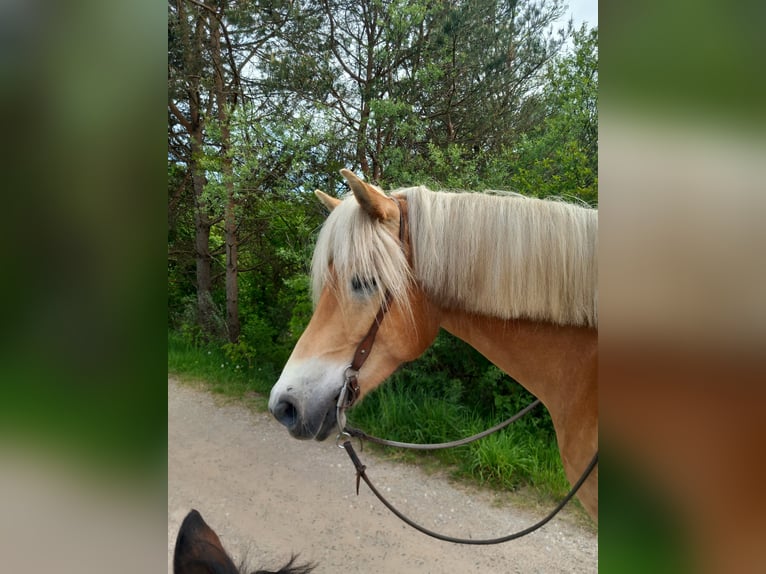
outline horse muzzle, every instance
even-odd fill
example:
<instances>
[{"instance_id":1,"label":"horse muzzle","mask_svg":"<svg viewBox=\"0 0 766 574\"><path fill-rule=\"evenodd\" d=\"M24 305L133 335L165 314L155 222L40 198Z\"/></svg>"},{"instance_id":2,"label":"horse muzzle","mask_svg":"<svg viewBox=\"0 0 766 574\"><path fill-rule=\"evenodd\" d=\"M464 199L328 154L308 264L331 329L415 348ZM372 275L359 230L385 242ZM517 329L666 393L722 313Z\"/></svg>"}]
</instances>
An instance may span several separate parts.
<instances>
[{"instance_id":1,"label":"horse muzzle","mask_svg":"<svg viewBox=\"0 0 766 574\"><path fill-rule=\"evenodd\" d=\"M325 440L333 431L337 430L337 424L335 403L331 402L323 408L315 408L311 415L307 415L294 396L285 393L277 398L273 405L270 400L269 411L285 427L294 438L305 440L313 439L319 441Z\"/></svg>"},{"instance_id":2,"label":"horse muzzle","mask_svg":"<svg viewBox=\"0 0 766 574\"><path fill-rule=\"evenodd\" d=\"M330 365L313 360L303 362L288 362L280 378L272 389L269 402L269 412L285 427L294 438L303 439L325 440L330 434L337 430L337 419L336 408L343 384L343 376L344 366Z\"/></svg>"}]
</instances>

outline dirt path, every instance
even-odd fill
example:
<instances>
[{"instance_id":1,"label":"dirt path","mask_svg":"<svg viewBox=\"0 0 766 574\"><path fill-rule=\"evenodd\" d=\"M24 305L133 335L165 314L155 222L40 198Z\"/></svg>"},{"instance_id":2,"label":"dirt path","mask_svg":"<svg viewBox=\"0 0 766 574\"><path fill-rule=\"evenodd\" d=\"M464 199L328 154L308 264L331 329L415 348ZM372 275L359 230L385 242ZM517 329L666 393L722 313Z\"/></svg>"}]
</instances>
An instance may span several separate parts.
<instances>
[{"instance_id":1,"label":"dirt path","mask_svg":"<svg viewBox=\"0 0 766 574\"><path fill-rule=\"evenodd\" d=\"M171 379L168 385L168 569L171 573L173 544L181 520L192 507L199 510L237 562L245 553L252 568L276 568L294 552L303 560L317 562L316 573L455 573L597 573L597 535L581 528L564 516L525 538L498 546L461 546L433 540L409 528L388 512L362 484L359 497L354 494L354 472L347 455L330 440L323 443L296 441L266 413L253 413L239 405L218 406L212 396ZM385 461L364 452L369 477L409 516L429 527L457 536L494 537L528 526L543 515L498 505L499 496L452 484L446 477L428 476L416 466Z\"/></svg>"}]
</instances>

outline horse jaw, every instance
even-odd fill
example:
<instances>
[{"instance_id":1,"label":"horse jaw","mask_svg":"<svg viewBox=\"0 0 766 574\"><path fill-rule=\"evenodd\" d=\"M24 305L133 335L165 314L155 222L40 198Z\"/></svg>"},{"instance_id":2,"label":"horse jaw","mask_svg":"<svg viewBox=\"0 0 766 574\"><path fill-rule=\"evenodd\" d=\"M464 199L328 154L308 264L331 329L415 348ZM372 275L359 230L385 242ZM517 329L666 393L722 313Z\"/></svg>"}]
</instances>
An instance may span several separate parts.
<instances>
[{"instance_id":1,"label":"horse jaw","mask_svg":"<svg viewBox=\"0 0 766 574\"><path fill-rule=\"evenodd\" d=\"M344 375L347 365L314 358L296 360L291 358L286 365L278 381L271 390L269 402L269 412L284 426L294 438L303 439L325 440L338 426L336 416L336 405L344 380Z\"/></svg>"}]
</instances>

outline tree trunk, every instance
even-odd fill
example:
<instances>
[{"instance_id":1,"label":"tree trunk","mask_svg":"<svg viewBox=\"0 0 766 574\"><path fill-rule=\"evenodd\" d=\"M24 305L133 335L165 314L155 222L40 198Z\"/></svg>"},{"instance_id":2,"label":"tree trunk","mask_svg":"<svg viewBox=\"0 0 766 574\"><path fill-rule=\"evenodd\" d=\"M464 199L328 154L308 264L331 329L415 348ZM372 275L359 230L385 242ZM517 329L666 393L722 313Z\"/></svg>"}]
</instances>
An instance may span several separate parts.
<instances>
[{"instance_id":1,"label":"tree trunk","mask_svg":"<svg viewBox=\"0 0 766 574\"><path fill-rule=\"evenodd\" d=\"M231 218L227 217L225 236L226 236L226 256L227 260L226 269L226 304L228 337L230 342L237 342L240 334L240 325L238 309L238 241L236 229L236 225L230 225ZM231 210L227 204L227 206L227 213Z\"/></svg>"},{"instance_id":2,"label":"tree trunk","mask_svg":"<svg viewBox=\"0 0 766 574\"><path fill-rule=\"evenodd\" d=\"M219 330L215 316L215 309L212 296L212 258L209 245L211 226L208 207L203 195L206 181L203 168L198 161L203 153L203 141L205 124L200 91L200 71L202 67L202 48L204 37L201 16L194 16L192 22L188 18L185 2L179 1L177 5L179 17L180 36L184 43L184 71L186 78L186 92L188 97L189 115L185 116L172 104L172 109L189 135L190 147L189 168L192 177L194 198L195 250L197 307L196 318L198 324L206 334L217 335Z\"/></svg>"},{"instance_id":3,"label":"tree trunk","mask_svg":"<svg viewBox=\"0 0 766 574\"><path fill-rule=\"evenodd\" d=\"M228 340L233 343L238 341L240 333L240 324L238 308L238 246L239 242L232 165L231 159L228 155L230 138L228 126L222 132L223 146L227 154L224 159L223 165L226 193L226 204L224 218L224 236L226 248L226 271L225 275L226 295L226 318Z\"/></svg>"},{"instance_id":4,"label":"tree trunk","mask_svg":"<svg viewBox=\"0 0 766 574\"><path fill-rule=\"evenodd\" d=\"M206 333L213 335L217 334L218 328L215 318L215 310L212 297L212 276L211 272L212 260L209 245L211 225L203 195L205 183L205 178L197 159L201 153L202 143L202 131L201 126L196 126L194 131L191 135L191 144L192 158L190 166L192 177L195 201L194 203L196 275L197 305L197 319L198 323Z\"/></svg>"},{"instance_id":5,"label":"tree trunk","mask_svg":"<svg viewBox=\"0 0 766 574\"><path fill-rule=\"evenodd\" d=\"M227 85L224 81L225 73L222 54L221 30L215 18L209 14L210 22L212 54L214 69L214 86L218 120L220 125L221 135L222 175L226 193L226 203L224 211L224 238L226 249L225 287L226 295L226 323L228 340L233 343L238 341L240 333L240 323L238 309L238 231L236 208L236 200L234 192L234 177L230 150L231 146L230 117L232 106L229 105L229 95L227 91ZM221 3L220 14L224 13L225 5Z\"/></svg>"}]
</instances>

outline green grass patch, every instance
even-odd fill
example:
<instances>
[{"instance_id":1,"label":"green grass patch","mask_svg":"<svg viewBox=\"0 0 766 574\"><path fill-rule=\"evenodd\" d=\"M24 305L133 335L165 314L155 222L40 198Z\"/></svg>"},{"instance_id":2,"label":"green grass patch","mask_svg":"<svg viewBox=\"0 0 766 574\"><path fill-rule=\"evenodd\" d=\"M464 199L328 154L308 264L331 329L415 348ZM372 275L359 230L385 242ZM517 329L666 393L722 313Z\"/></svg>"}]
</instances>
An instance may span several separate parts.
<instances>
[{"instance_id":1,"label":"green grass patch","mask_svg":"<svg viewBox=\"0 0 766 574\"><path fill-rule=\"evenodd\" d=\"M470 445L462 463L465 473L485 484L504 489L513 490L523 486L530 486L543 496L562 497L569 491L569 484L564 474L555 440L550 437L538 436L510 428L489 436Z\"/></svg>"},{"instance_id":2,"label":"green grass patch","mask_svg":"<svg viewBox=\"0 0 766 574\"><path fill-rule=\"evenodd\" d=\"M180 334L168 331L168 372L181 378L204 381L208 389L214 393L237 399L252 398L252 393L268 394L278 375L274 367L268 364L264 365L249 364L245 361L237 361L227 354L222 345L214 343L192 343Z\"/></svg>"}]
</instances>

